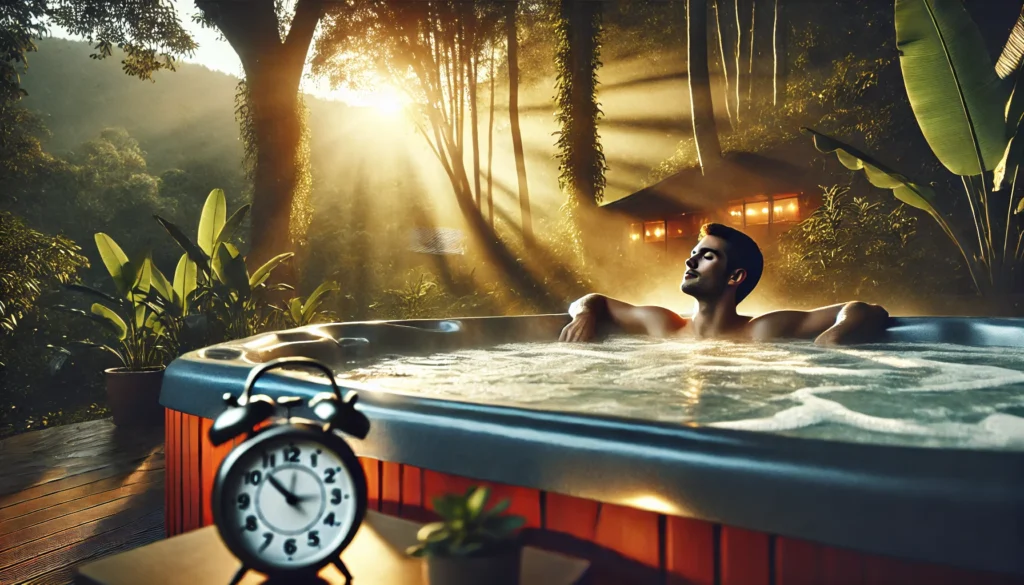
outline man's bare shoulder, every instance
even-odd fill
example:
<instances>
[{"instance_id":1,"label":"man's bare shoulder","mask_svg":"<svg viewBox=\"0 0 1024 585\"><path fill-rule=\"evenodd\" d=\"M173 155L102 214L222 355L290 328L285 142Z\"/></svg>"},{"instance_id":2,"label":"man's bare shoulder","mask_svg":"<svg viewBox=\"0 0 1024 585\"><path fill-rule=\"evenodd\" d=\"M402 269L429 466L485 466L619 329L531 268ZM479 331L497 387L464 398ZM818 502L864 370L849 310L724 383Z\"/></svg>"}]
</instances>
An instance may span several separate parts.
<instances>
[{"instance_id":1,"label":"man's bare shoulder","mask_svg":"<svg viewBox=\"0 0 1024 585\"><path fill-rule=\"evenodd\" d=\"M806 316L808 312L793 310L779 310L770 312L754 317L750 317L748 322L743 326L743 336L754 341L762 341L775 340L780 338L789 337L800 324Z\"/></svg>"}]
</instances>

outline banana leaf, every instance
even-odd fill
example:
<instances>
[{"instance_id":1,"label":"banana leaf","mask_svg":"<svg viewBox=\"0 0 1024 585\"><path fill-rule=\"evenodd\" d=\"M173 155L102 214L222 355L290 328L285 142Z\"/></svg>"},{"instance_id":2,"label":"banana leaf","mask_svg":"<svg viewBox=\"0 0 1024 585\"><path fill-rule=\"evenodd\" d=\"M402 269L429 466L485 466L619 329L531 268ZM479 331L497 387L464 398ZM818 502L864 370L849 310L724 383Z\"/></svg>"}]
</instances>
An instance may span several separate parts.
<instances>
[{"instance_id":1,"label":"banana leaf","mask_svg":"<svg viewBox=\"0 0 1024 585\"><path fill-rule=\"evenodd\" d=\"M119 340L125 340L127 333L127 326L123 320L117 313L105 306L95 302L91 307L91 313L97 317L97 321L105 325L110 330L117 335Z\"/></svg>"},{"instance_id":2,"label":"banana leaf","mask_svg":"<svg viewBox=\"0 0 1024 585\"><path fill-rule=\"evenodd\" d=\"M94 238L99 254L119 293L126 298L134 283L136 274L127 256L111 237L103 233L96 233Z\"/></svg>"},{"instance_id":3,"label":"banana leaf","mask_svg":"<svg viewBox=\"0 0 1024 585\"><path fill-rule=\"evenodd\" d=\"M1008 78L1019 70L1024 52L1024 6L1022 9L1001 54L996 63L995 67L997 75L1002 79Z\"/></svg>"},{"instance_id":4,"label":"banana leaf","mask_svg":"<svg viewBox=\"0 0 1024 585\"><path fill-rule=\"evenodd\" d=\"M1009 93L997 76L988 54L984 39L960 0L895 0L895 21L900 61L908 97L920 128L935 155L945 167L956 175L973 176L995 168L1003 156L1009 136L1003 114Z\"/></svg>"},{"instance_id":5,"label":"banana leaf","mask_svg":"<svg viewBox=\"0 0 1024 585\"><path fill-rule=\"evenodd\" d=\"M240 300L247 300L251 295L251 286L244 259L239 255L232 255L232 245L222 243L217 246L214 259L214 267L220 281L234 292Z\"/></svg>"},{"instance_id":6,"label":"banana leaf","mask_svg":"<svg viewBox=\"0 0 1024 585\"><path fill-rule=\"evenodd\" d=\"M310 295L303 304L302 310L303 322L307 323L329 293L337 291L341 289L337 283L330 281L326 281L319 286Z\"/></svg>"},{"instance_id":7,"label":"banana leaf","mask_svg":"<svg viewBox=\"0 0 1024 585\"><path fill-rule=\"evenodd\" d=\"M188 238L180 228L159 216L154 215L154 218L158 221L185 252L188 256L206 276L210 275L210 266L209 259L205 252Z\"/></svg>"},{"instance_id":8,"label":"banana leaf","mask_svg":"<svg viewBox=\"0 0 1024 585\"><path fill-rule=\"evenodd\" d=\"M215 247L217 243L224 242L230 239L243 221L251 205L244 205L228 218L224 225L218 233L214 242Z\"/></svg>"},{"instance_id":9,"label":"banana leaf","mask_svg":"<svg viewBox=\"0 0 1024 585\"><path fill-rule=\"evenodd\" d=\"M124 367L128 367L128 364L123 354L107 345L85 341L71 341L70 344L81 346L86 348L102 350L114 355Z\"/></svg>"},{"instance_id":10,"label":"banana leaf","mask_svg":"<svg viewBox=\"0 0 1024 585\"><path fill-rule=\"evenodd\" d=\"M226 214L226 199L223 189L214 189L209 194L206 200L201 214L196 241L199 247L207 255L212 257L218 236L225 224Z\"/></svg>"},{"instance_id":11,"label":"banana leaf","mask_svg":"<svg viewBox=\"0 0 1024 585\"><path fill-rule=\"evenodd\" d=\"M180 300L182 313L187 314L189 306L190 297L197 285L197 270L196 263L189 259L188 254L183 254L180 259L175 271L174 282L174 290L175 294Z\"/></svg>"},{"instance_id":12,"label":"banana leaf","mask_svg":"<svg viewBox=\"0 0 1024 585\"><path fill-rule=\"evenodd\" d=\"M63 286L67 289L88 294L117 305L124 305L126 301L122 298L118 298L93 288L79 284L68 284ZM0 303L0 311L2 311L3 307L2 303Z\"/></svg>"},{"instance_id":13,"label":"banana leaf","mask_svg":"<svg viewBox=\"0 0 1024 585\"><path fill-rule=\"evenodd\" d=\"M294 253L288 252L273 257L255 271L251 276L249 280L250 285L253 287L263 283L274 269L286 260L294 256Z\"/></svg>"},{"instance_id":14,"label":"banana leaf","mask_svg":"<svg viewBox=\"0 0 1024 585\"><path fill-rule=\"evenodd\" d=\"M1016 130L1013 137L1007 145L1003 156L993 173L993 191L999 191L1010 184L1007 179L1013 175L1013 171L1019 166L1022 161L1022 155L1024 155L1024 117L1020 118L1015 126Z\"/></svg>"},{"instance_id":15,"label":"banana leaf","mask_svg":"<svg viewBox=\"0 0 1024 585\"><path fill-rule=\"evenodd\" d=\"M175 294L173 285L168 280L164 274L154 264L151 268L151 286L154 291L170 304L178 304Z\"/></svg>"}]
</instances>

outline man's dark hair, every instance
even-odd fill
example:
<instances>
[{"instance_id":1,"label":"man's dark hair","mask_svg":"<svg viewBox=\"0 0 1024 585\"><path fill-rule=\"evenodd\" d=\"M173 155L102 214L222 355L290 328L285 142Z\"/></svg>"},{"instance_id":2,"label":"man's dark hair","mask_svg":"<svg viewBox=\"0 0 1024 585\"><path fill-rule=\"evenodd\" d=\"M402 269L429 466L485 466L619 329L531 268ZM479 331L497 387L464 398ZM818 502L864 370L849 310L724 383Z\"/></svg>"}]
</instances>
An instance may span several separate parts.
<instances>
[{"instance_id":1,"label":"man's dark hair","mask_svg":"<svg viewBox=\"0 0 1024 585\"><path fill-rule=\"evenodd\" d=\"M763 271L764 261L762 253L755 241L747 235L740 231L728 226L716 223L708 223L701 227L699 237L714 236L723 239L726 243L727 270L730 274L734 271L743 268L746 272L746 278L737 288L736 300L737 304L749 295L758 283Z\"/></svg>"}]
</instances>

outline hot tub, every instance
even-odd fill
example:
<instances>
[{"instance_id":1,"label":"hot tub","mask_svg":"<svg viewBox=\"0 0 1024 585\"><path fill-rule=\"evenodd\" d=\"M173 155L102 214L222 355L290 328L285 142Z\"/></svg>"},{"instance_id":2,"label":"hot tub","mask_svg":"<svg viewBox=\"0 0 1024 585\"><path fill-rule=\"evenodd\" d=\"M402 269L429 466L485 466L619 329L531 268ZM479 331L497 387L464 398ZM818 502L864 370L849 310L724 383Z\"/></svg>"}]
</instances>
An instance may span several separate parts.
<instances>
[{"instance_id":1,"label":"hot tub","mask_svg":"<svg viewBox=\"0 0 1024 585\"><path fill-rule=\"evenodd\" d=\"M370 382L340 381L360 391L360 407L374 424L367 440L352 442L368 476L371 507L390 514L419 519L430 517L432 496L482 482L513 501L511 510L526 517L532 544L589 558L601 583L794 584L1024 583L1024 446L1011 444L995 448L957 448L820 439L602 414L545 409L543 405L496 404L380 390ZM170 536L212 523L208 500L216 468L233 445L212 447L205 436L226 392L238 394L252 365L291 354L320 358L341 373L384 354L426 354L492 347L503 343L553 341L570 318L566 315L328 324L267 334L208 348L179 357L167 368L160 401L166 408L166 527ZM892 318L886 340L895 343L955 343L978 347L1024 347L1024 319L945 318ZM325 379L297 370L263 377L254 390L273 396L310 396L324 389Z\"/></svg>"}]
</instances>

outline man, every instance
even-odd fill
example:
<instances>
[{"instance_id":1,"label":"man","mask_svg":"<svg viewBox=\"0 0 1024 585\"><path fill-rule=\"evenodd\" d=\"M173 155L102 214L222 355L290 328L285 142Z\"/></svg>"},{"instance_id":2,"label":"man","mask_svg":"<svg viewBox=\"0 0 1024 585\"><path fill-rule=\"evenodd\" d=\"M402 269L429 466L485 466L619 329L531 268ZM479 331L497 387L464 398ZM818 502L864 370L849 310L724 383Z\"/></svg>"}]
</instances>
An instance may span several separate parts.
<instances>
[{"instance_id":1,"label":"man","mask_svg":"<svg viewBox=\"0 0 1024 585\"><path fill-rule=\"evenodd\" d=\"M685 263L686 267L680 289L697 300L694 314L688 319L662 307L633 305L598 294L589 294L573 303L569 311L574 320L562 330L560 341L579 342L593 339L598 322L611 322L627 332L662 337L720 338L761 341L785 338L814 339L817 344L832 345L868 342L877 339L887 326L888 314L882 307L859 302L850 302L808 311L777 311L753 318L736 314L736 306L753 291L763 271L763 256L756 243L746 234L724 225L712 223L702 226L698 243Z\"/></svg>"}]
</instances>

